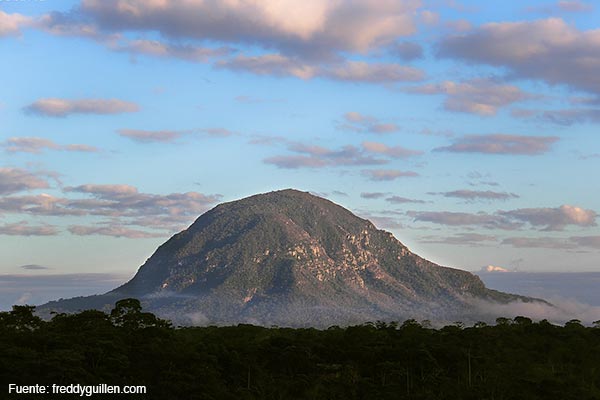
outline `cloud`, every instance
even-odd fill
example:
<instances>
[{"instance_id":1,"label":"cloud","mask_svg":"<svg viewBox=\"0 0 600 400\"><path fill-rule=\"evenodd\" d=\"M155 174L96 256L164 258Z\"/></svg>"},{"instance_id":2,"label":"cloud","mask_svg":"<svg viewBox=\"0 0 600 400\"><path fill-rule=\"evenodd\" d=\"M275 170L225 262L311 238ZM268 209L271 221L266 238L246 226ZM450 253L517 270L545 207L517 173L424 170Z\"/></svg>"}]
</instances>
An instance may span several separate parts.
<instances>
[{"instance_id":1,"label":"cloud","mask_svg":"<svg viewBox=\"0 0 600 400\"><path fill-rule=\"evenodd\" d=\"M365 152L364 150L351 145L346 145L339 149L334 150L314 145L308 145L300 143L292 143L288 146L288 150L301 155L288 155L271 157L264 159L265 163L274 165L280 168L294 169L306 167L309 168L319 168L329 166L338 166L375 165L387 163L387 160L375 158Z\"/></svg>"},{"instance_id":2,"label":"cloud","mask_svg":"<svg viewBox=\"0 0 600 400\"><path fill-rule=\"evenodd\" d=\"M355 61L347 61L347 62L325 69L318 74L335 80L362 83L382 83L411 82L423 80L425 76L424 72L417 68L393 64L371 63Z\"/></svg>"},{"instance_id":3,"label":"cloud","mask_svg":"<svg viewBox=\"0 0 600 400\"><path fill-rule=\"evenodd\" d=\"M450 236L439 237L437 236L431 236L425 237L419 241L425 243L445 244L454 245L483 246L481 245L491 242L496 242L497 240L496 236L473 233L463 233Z\"/></svg>"},{"instance_id":4,"label":"cloud","mask_svg":"<svg viewBox=\"0 0 600 400\"><path fill-rule=\"evenodd\" d=\"M369 116L356 112L349 112L343 115L344 122L338 124L336 128L343 130L347 130L362 133L374 133L378 134L395 132L401 129L398 125L391 123L382 123L374 117Z\"/></svg>"},{"instance_id":5,"label":"cloud","mask_svg":"<svg viewBox=\"0 0 600 400\"><path fill-rule=\"evenodd\" d=\"M216 65L219 68L227 69L235 71L249 72L256 75L280 76L278 77L292 76L303 79L310 79L318 74L317 67L296 59L278 54L266 54L257 56L250 56L240 55L231 59L219 61Z\"/></svg>"},{"instance_id":6,"label":"cloud","mask_svg":"<svg viewBox=\"0 0 600 400\"><path fill-rule=\"evenodd\" d=\"M27 265L23 265L19 267L19 268L27 270L47 270L51 268L44 266L36 264L29 264Z\"/></svg>"},{"instance_id":7,"label":"cloud","mask_svg":"<svg viewBox=\"0 0 600 400\"><path fill-rule=\"evenodd\" d=\"M597 94L600 93L600 76L596 73L600 62L600 30L581 31L569 25L560 18L550 18L536 21L489 23L467 33L454 35L444 38L439 45L439 54L444 57L461 59L471 63L479 63L506 68L512 78L539 79L551 85L562 84L581 90Z\"/></svg>"},{"instance_id":8,"label":"cloud","mask_svg":"<svg viewBox=\"0 0 600 400\"><path fill-rule=\"evenodd\" d=\"M38 154L46 150L57 150L73 152L97 152L100 150L93 146L78 144L60 145L48 139L36 137L11 137L0 144L7 152L12 153L22 152L34 154Z\"/></svg>"},{"instance_id":9,"label":"cloud","mask_svg":"<svg viewBox=\"0 0 600 400\"><path fill-rule=\"evenodd\" d=\"M538 118L544 121L564 126L569 126L578 123L583 123L587 122L592 123L600 123L600 109L572 108L574 109L548 110L544 111L537 115Z\"/></svg>"},{"instance_id":10,"label":"cloud","mask_svg":"<svg viewBox=\"0 0 600 400\"><path fill-rule=\"evenodd\" d=\"M220 195L205 195L197 192L175 193L164 195L141 193L135 187L128 185L106 185L88 184L75 187L66 187L64 191L91 194L95 199L70 200L65 207L81 210L96 215L125 216L175 215L196 216L206 210L208 206L220 200Z\"/></svg>"},{"instance_id":11,"label":"cloud","mask_svg":"<svg viewBox=\"0 0 600 400\"><path fill-rule=\"evenodd\" d=\"M593 5L583 2L579 0L560 0L557 5L560 10L568 12L585 12L593 10Z\"/></svg>"},{"instance_id":12,"label":"cloud","mask_svg":"<svg viewBox=\"0 0 600 400\"><path fill-rule=\"evenodd\" d=\"M473 304L481 313L486 314L492 317L503 316L515 317L518 316L526 316L534 320L541 320L545 319L551 322L561 324L574 319L578 319L586 324L590 324L600 318L600 308L568 299L557 297L548 298L552 305L540 302L523 302L519 301L507 303L498 303L479 300L475 300Z\"/></svg>"},{"instance_id":13,"label":"cloud","mask_svg":"<svg viewBox=\"0 0 600 400\"><path fill-rule=\"evenodd\" d=\"M520 248L535 248L558 249L574 249L578 246L574 243L572 243L565 239L550 237L510 237L502 240L501 244L505 245L509 245L513 247Z\"/></svg>"},{"instance_id":14,"label":"cloud","mask_svg":"<svg viewBox=\"0 0 600 400\"><path fill-rule=\"evenodd\" d=\"M377 169L375 170L363 170L362 174L370 180L375 181L391 181L399 178L406 177L416 177L420 175L413 171L405 171L385 169Z\"/></svg>"},{"instance_id":15,"label":"cloud","mask_svg":"<svg viewBox=\"0 0 600 400\"><path fill-rule=\"evenodd\" d=\"M114 114L138 112L140 109L137 104L117 99L76 99L44 98L36 101L25 108L26 112L42 116L59 117L64 117L74 114Z\"/></svg>"},{"instance_id":16,"label":"cloud","mask_svg":"<svg viewBox=\"0 0 600 400\"><path fill-rule=\"evenodd\" d=\"M47 181L46 181L25 170L18 168L0 168L0 195L5 195L27 190L49 188Z\"/></svg>"},{"instance_id":17,"label":"cloud","mask_svg":"<svg viewBox=\"0 0 600 400\"><path fill-rule=\"evenodd\" d=\"M0 235L19 236L50 236L58 234L58 232L55 227L49 225L31 226L25 221L21 221L19 222L10 224L0 225Z\"/></svg>"},{"instance_id":18,"label":"cloud","mask_svg":"<svg viewBox=\"0 0 600 400\"><path fill-rule=\"evenodd\" d=\"M389 157L395 159L402 158L406 158L423 154L422 151L411 150L400 146L388 146L382 143L372 142L363 142L362 145L365 150L369 152L388 156Z\"/></svg>"},{"instance_id":19,"label":"cloud","mask_svg":"<svg viewBox=\"0 0 600 400\"><path fill-rule=\"evenodd\" d=\"M556 208L533 208L504 211L498 211L492 214L482 212L474 214L470 213L439 211L425 211L421 212L411 211L406 214L413 217L415 221L419 221L454 226L478 226L490 229L499 229L512 230L520 228L526 224L545 231L560 230L569 225L584 227L596 226L597 215L594 211L568 205L564 205Z\"/></svg>"},{"instance_id":20,"label":"cloud","mask_svg":"<svg viewBox=\"0 0 600 400\"><path fill-rule=\"evenodd\" d=\"M406 41L401 41L403 42L398 42L390 46L390 53L398 58L403 61L411 61L423 58L423 49L418 43Z\"/></svg>"},{"instance_id":21,"label":"cloud","mask_svg":"<svg viewBox=\"0 0 600 400\"><path fill-rule=\"evenodd\" d=\"M426 211L420 212L414 211L410 211L406 214L413 217L414 221L427 222L451 226L477 226L489 229L494 229L513 230L522 227L524 223L511 221L507 218L499 215L488 214L483 212L475 214L459 212L437 211Z\"/></svg>"},{"instance_id":22,"label":"cloud","mask_svg":"<svg viewBox=\"0 0 600 400\"><path fill-rule=\"evenodd\" d=\"M425 202L426 201L413 199L406 198L399 196L392 196L385 199L387 202L395 204L400 204L411 203L424 204Z\"/></svg>"},{"instance_id":23,"label":"cloud","mask_svg":"<svg viewBox=\"0 0 600 400\"><path fill-rule=\"evenodd\" d=\"M51 12L53 13L43 15L35 20L32 24L35 27L55 36L82 37L112 46L123 36L119 34L106 33L95 24L89 21L79 20L77 13L69 13Z\"/></svg>"},{"instance_id":24,"label":"cloud","mask_svg":"<svg viewBox=\"0 0 600 400\"><path fill-rule=\"evenodd\" d=\"M361 198L370 199L378 199L386 196L388 194L381 192L362 192L360 195Z\"/></svg>"},{"instance_id":25,"label":"cloud","mask_svg":"<svg viewBox=\"0 0 600 400\"><path fill-rule=\"evenodd\" d=\"M37 216L98 216L109 217L113 219L110 224L116 226L141 226L161 230L160 236L179 230L188 224L220 199L221 195L205 195L197 192L175 193L160 195L139 192L136 187L128 185L109 185L87 184L74 187L66 187L62 189L67 193L75 193L79 194L78 198L57 197L46 194L31 196L0 196L0 214L27 214ZM101 233L133 237L140 234L133 232L113 230L109 230L102 226L101 230L94 231L95 235ZM145 232L148 238L158 236L156 232Z\"/></svg>"},{"instance_id":26,"label":"cloud","mask_svg":"<svg viewBox=\"0 0 600 400\"><path fill-rule=\"evenodd\" d=\"M223 128L206 128L201 130L201 132L203 132L212 137L226 137L235 135L236 133L230 130Z\"/></svg>"},{"instance_id":27,"label":"cloud","mask_svg":"<svg viewBox=\"0 0 600 400\"><path fill-rule=\"evenodd\" d=\"M91 226L73 225L68 228L69 232L75 235L81 236L98 235L118 237L137 239L144 238L149 238L164 237L164 234L158 233L153 233L145 231L127 228L119 225L103 226Z\"/></svg>"},{"instance_id":28,"label":"cloud","mask_svg":"<svg viewBox=\"0 0 600 400\"><path fill-rule=\"evenodd\" d=\"M535 12L539 13L552 15L564 13L569 12L569 13L582 12L590 12L595 8L590 4L586 3L579 0L561 0L554 4L528 7L526 10L530 12Z\"/></svg>"},{"instance_id":29,"label":"cloud","mask_svg":"<svg viewBox=\"0 0 600 400\"><path fill-rule=\"evenodd\" d=\"M14 35L20 35L20 28L31 23L31 18L20 14L15 13L11 14L6 13L0 10L0 38L2 37Z\"/></svg>"},{"instance_id":30,"label":"cloud","mask_svg":"<svg viewBox=\"0 0 600 400\"><path fill-rule=\"evenodd\" d=\"M434 151L441 151L463 153L501 154L520 155L536 155L545 153L550 151L552 145L560 139L554 136L526 136L506 134L490 134L488 135L467 135L456 139L453 144L449 146L436 148Z\"/></svg>"},{"instance_id":31,"label":"cloud","mask_svg":"<svg viewBox=\"0 0 600 400\"><path fill-rule=\"evenodd\" d=\"M489 79L473 79L467 81L456 83L458 82L447 81L437 84L429 84L409 88L404 90L410 93L433 95L445 95L444 107L447 111L470 113L485 116L492 116L496 114L499 108L532 98L532 96L515 86L497 83Z\"/></svg>"},{"instance_id":32,"label":"cloud","mask_svg":"<svg viewBox=\"0 0 600 400\"><path fill-rule=\"evenodd\" d=\"M504 192L484 191L462 190L458 190L454 191L434 193L432 192L428 194L436 194L441 195L445 197L450 197L457 198L474 201L475 200L506 200L515 198L519 198L519 196L513 193Z\"/></svg>"},{"instance_id":33,"label":"cloud","mask_svg":"<svg viewBox=\"0 0 600 400\"><path fill-rule=\"evenodd\" d=\"M121 129L117 131L120 136L130 139L138 143L171 143L175 141L181 137L186 132L180 131L176 131L166 130L156 131L133 129Z\"/></svg>"},{"instance_id":34,"label":"cloud","mask_svg":"<svg viewBox=\"0 0 600 400\"><path fill-rule=\"evenodd\" d=\"M543 230L561 230L568 225L572 225L585 227L596 226L596 219L598 214L592 210L587 210L579 207L568 205L563 205L556 208L528 208L509 211L501 211L499 214L513 219L525 222L537 227L543 227Z\"/></svg>"},{"instance_id":35,"label":"cloud","mask_svg":"<svg viewBox=\"0 0 600 400\"><path fill-rule=\"evenodd\" d=\"M208 61L212 58L227 56L233 53L233 49L226 47L211 48L188 45L184 45L172 44L156 40L137 39L129 41L122 45L114 46L115 50L137 55L143 55L164 58L175 58L187 61L204 63Z\"/></svg>"},{"instance_id":36,"label":"cloud","mask_svg":"<svg viewBox=\"0 0 600 400\"><path fill-rule=\"evenodd\" d=\"M253 56L239 55L233 58L218 61L215 65L219 68L251 73L257 75L284 77L291 76L306 80L318 77L347 82L381 84L388 83L421 81L424 77L424 73L416 68L394 64L370 63L359 61L347 61L330 64L322 64L303 60L296 57L289 57L284 55L271 53Z\"/></svg>"},{"instance_id":37,"label":"cloud","mask_svg":"<svg viewBox=\"0 0 600 400\"><path fill-rule=\"evenodd\" d=\"M315 57L343 51L362 52L393 42L397 37L410 35L415 32L414 14L420 5L420 1L412 0L400 2L377 1L373 0L332 2L322 1L298 2L293 0L228 2L194 0L181 3L135 0L84 0L81 5L80 12L106 30L159 32L164 37L179 39L196 39L215 42L258 45L264 48L275 48L283 53L305 55Z\"/></svg>"}]
</instances>

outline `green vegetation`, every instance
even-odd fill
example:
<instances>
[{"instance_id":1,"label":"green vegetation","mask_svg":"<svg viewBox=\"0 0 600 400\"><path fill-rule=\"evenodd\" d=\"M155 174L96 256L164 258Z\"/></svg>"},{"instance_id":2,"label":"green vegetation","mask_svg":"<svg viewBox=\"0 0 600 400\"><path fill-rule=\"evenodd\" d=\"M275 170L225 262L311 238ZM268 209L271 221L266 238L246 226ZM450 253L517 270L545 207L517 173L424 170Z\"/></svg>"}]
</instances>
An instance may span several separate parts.
<instances>
[{"instance_id":1,"label":"green vegetation","mask_svg":"<svg viewBox=\"0 0 600 400\"><path fill-rule=\"evenodd\" d=\"M174 328L169 323L141 310L140 304L135 298L118 301L110 315L93 309L75 314L56 314L49 322L36 317L32 306L14 306L12 311L0 313L0 380L5 384L74 384L147 385L148 392L143 399L454 399L600 399L600 320L592 327L585 327L575 319L559 327L546 321L534 322L525 317L499 318L493 327L482 323L466 328L459 323L439 329L432 329L427 322L406 321L402 324L377 322L344 328L334 327L325 330L251 326ZM28 395L14 396L26 400Z\"/></svg>"}]
</instances>

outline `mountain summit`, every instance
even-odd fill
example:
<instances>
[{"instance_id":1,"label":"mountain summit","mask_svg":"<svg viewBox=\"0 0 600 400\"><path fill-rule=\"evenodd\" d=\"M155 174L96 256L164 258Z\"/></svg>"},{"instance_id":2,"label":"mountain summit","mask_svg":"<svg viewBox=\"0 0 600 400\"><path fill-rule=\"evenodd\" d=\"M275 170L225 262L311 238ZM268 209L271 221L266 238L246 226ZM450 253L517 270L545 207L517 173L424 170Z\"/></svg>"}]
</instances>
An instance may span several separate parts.
<instances>
[{"instance_id":1,"label":"mountain summit","mask_svg":"<svg viewBox=\"0 0 600 400\"><path fill-rule=\"evenodd\" d=\"M253 196L236 201L221 204L201 216L187 229L175 235L157 249L129 282L104 295L53 302L44 306L61 310L88 307L100 308L105 304L112 304L116 298L135 297L142 299L149 311L178 322L230 324L244 322L267 325L322 326L381 320L403 320L409 318L425 318L448 321L475 313L475 302L501 302L534 300L487 289L478 277L468 272L437 265L414 254L390 233L376 228L370 221L357 217L346 209L328 200L300 191L288 189Z\"/></svg>"}]
</instances>

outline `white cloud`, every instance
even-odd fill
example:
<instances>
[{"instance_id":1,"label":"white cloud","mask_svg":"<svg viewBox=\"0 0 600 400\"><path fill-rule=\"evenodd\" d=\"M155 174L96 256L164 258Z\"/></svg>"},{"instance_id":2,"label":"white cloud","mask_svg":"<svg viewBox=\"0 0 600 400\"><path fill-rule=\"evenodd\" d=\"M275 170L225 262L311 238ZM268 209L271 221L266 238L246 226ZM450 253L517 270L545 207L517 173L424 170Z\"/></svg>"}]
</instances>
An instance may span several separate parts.
<instances>
[{"instance_id":1,"label":"white cloud","mask_svg":"<svg viewBox=\"0 0 600 400\"><path fill-rule=\"evenodd\" d=\"M11 14L6 13L0 9L0 38L5 36L16 35L20 34L21 27L25 26L30 24L32 20L31 18L17 13Z\"/></svg>"},{"instance_id":2,"label":"white cloud","mask_svg":"<svg viewBox=\"0 0 600 400\"><path fill-rule=\"evenodd\" d=\"M60 145L48 139L36 137L11 137L0 144L7 152L12 153L22 152L36 154L42 153L45 150L59 150L73 152L96 152L100 150L96 147L82 144L78 144Z\"/></svg>"},{"instance_id":3,"label":"white cloud","mask_svg":"<svg viewBox=\"0 0 600 400\"><path fill-rule=\"evenodd\" d=\"M375 170L363 170L362 174L370 180L375 181L391 181L395 180L399 178L408 177L416 177L420 175L413 171L405 171L386 169L377 169Z\"/></svg>"},{"instance_id":4,"label":"white cloud","mask_svg":"<svg viewBox=\"0 0 600 400\"><path fill-rule=\"evenodd\" d=\"M414 0L401 1L359 0L333 1L319 0L304 2L289 0L273 0L215 1L191 0L184 2L148 1L140 0L84 0L81 4L81 12L104 29L116 31L136 31L159 32L165 37L181 39L195 39L240 44L258 44L264 48L275 48L283 53L315 56L341 51L363 52L392 42L399 36L406 36L415 32L414 13L420 6L420 1Z\"/></svg>"},{"instance_id":5,"label":"white cloud","mask_svg":"<svg viewBox=\"0 0 600 400\"><path fill-rule=\"evenodd\" d=\"M446 81L438 84L429 84L406 89L407 92L412 93L435 95L445 95L444 108L449 111L470 113L485 116L493 116L498 112L499 108L532 98L531 95L512 85L500 84L488 79L474 79L461 82Z\"/></svg>"},{"instance_id":6,"label":"white cloud","mask_svg":"<svg viewBox=\"0 0 600 400\"><path fill-rule=\"evenodd\" d=\"M140 108L137 104L117 99L72 99L50 98L36 100L36 101L25 108L25 111L38 115L56 117L64 117L73 114L113 114L139 112Z\"/></svg>"},{"instance_id":7,"label":"white cloud","mask_svg":"<svg viewBox=\"0 0 600 400\"><path fill-rule=\"evenodd\" d=\"M517 22L500 22L488 23L466 33L453 35L443 39L440 44L440 55L480 63L507 68L511 77L540 79L551 85L562 84L592 93L600 93L600 77L597 73L600 62L600 29L581 31L559 18L549 18L544 20Z\"/></svg>"},{"instance_id":8,"label":"white cloud","mask_svg":"<svg viewBox=\"0 0 600 400\"><path fill-rule=\"evenodd\" d=\"M47 188L49 187L48 182L36 176L30 172L19 168L0 168L0 195L5 195L27 190Z\"/></svg>"},{"instance_id":9,"label":"white cloud","mask_svg":"<svg viewBox=\"0 0 600 400\"><path fill-rule=\"evenodd\" d=\"M487 135L467 135L455 139L453 144L449 146L441 147L434 149L434 151L441 151L461 153L503 154L504 155L536 155L548 152L553 144L560 139L554 136L529 136L506 134L489 134Z\"/></svg>"}]
</instances>

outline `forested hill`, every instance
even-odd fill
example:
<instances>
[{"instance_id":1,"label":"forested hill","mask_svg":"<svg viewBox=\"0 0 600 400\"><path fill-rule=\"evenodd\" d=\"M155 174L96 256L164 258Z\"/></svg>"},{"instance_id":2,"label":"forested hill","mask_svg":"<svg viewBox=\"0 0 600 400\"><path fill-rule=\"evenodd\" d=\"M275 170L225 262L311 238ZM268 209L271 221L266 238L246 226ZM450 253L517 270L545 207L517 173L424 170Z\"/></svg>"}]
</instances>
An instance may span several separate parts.
<instances>
[{"instance_id":1,"label":"forested hill","mask_svg":"<svg viewBox=\"0 0 600 400\"><path fill-rule=\"evenodd\" d=\"M326 327L332 325L350 325L372 320L400 320L415 318L448 321L470 317L475 320L489 317L487 308L480 304L505 304L511 302L536 302L550 306L540 300L500 292L486 288L478 277L466 271L440 266L413 253L390 233L376 228L371 222L330 201L305 192L289 189L256 195L219 205L202 215L187 229L175 235L157 249L129 282L104 295L64 300L49 303L41 307L46 311L71 312L90 308L107 309L120 298L134 297L142 299L145 307L157 315L184 324L195 324L197 320L212 324L229 325L240 323L302 327Z\"/></svg>"},{"instance_id":2,"label":"forested hill","mask_svg":"<svg viewBox=\"0 0 600 400\"><path fill-rule=\"evenodd\" d=\"M323 330L251 326L173 328L169 323L141 310L138 300L128 299L118 303L110 315L97 311L55 315L50 321L43 321L32 313L33 307L15 306L13 311L0 313L0 381L19 384L147 385L147 394L140 397L132 395L126 398L161 399L508 399L578 399L600 399L600 321L593 327L584 327L576 319L560 327L546 321L534 322L524 317L500 318L494 327L481 323L466 328L459 323L434 330L427 323L410 320L400 323L371 323L343 328L333 327ZM41 398L14 394L13 399ZM44 398L59 398L48 394Z\"/></svg>"}]
</instances>

